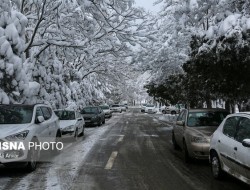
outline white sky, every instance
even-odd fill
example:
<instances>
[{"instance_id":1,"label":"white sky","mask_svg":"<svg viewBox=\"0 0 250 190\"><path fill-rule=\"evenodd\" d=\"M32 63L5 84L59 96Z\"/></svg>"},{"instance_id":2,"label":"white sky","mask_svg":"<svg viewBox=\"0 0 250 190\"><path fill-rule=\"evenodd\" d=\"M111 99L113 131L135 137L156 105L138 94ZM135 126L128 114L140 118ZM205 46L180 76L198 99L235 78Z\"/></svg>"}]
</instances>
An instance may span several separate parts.
<instances>
[{"instance_id":1,"label":"white sky","mask_svg":"<svg viewBox=\"0 0 250 190\"><path fill-rule=\"evenodd\" d=\"M154 6L153 3L157 0L135 0L136 6L142 7L151 12L155 13L159 11L160 9L160 5Z\"/></svg>"}]
</instances>

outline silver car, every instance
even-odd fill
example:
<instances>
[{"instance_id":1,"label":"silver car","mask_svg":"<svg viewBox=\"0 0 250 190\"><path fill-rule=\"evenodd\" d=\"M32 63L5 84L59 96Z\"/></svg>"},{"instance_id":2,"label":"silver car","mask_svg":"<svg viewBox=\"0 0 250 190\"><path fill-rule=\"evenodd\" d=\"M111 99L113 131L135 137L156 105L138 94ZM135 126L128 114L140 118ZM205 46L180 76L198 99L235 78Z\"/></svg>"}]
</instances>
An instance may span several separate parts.
<instances>
[{"instance_id":1,"label":"silver car","mask_svg":"<svg viewBox=\"0 0 250 190\"><path fill-rule=\"evenodd\" d=\"M188 110L184 110L180 113L174 126L172 132L172 141L175 149L180 148L182 149L184 156L185 162L189 162L192 158L201 159L209 159L209 154L210 138L213 133L217 128L223 120L229 113L223 109L190 109Z\"/></svg>"}]
</instances>

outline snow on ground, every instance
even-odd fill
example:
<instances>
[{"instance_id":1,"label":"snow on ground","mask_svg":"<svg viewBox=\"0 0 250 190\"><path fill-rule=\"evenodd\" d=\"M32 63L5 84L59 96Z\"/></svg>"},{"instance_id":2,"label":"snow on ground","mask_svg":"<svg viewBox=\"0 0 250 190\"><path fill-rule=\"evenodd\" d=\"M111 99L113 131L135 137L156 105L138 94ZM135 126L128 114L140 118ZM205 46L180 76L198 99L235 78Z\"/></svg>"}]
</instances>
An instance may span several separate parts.
<instances>
[{"instance_id":1,"label":"snow on ground","mask_svg":"<svg viewBox=\"0 0 250 190\"><path fill-rule=\"evenodd\" d=\"M178 114L174 115L168 114L164 114L160 115L157 115L157 117L160 121L171 122L175 122L178 116Z\"/></svg>"}]
</instances>

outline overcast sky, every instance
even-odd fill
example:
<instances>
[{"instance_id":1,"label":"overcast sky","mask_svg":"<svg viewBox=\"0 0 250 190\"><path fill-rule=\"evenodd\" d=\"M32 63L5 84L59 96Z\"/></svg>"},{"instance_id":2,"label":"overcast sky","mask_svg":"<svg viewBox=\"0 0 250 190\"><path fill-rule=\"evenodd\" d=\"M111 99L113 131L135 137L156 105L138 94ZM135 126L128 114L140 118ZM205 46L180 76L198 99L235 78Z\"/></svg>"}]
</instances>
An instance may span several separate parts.
<instances>
[{"instance_id":1,"label":"overcast sky","mask_svg":"<svg viewBox=\"0 0 250 190\"><path fill-rule=\"evenodd\" d=\"M151 12L155 12L155 13L160 10L160 5L154 6L153 7L153 2L154 4L155 0L135 0L136 4L136 6L144 7L145 9L150 11Z\"/></svg>"}]
</instances>

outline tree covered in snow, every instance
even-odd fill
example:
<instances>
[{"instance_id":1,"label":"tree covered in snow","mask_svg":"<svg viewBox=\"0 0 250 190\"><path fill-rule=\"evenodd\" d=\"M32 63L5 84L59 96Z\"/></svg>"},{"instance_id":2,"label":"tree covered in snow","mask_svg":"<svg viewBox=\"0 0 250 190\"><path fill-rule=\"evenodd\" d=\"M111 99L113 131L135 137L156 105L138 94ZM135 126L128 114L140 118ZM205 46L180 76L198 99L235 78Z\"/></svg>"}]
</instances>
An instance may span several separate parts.
<instances>
[{"instance_id":1,"label":"tree covered in snow","mask_svg":"<svg viewBox=\"0 0 250 190\"><path fill-rule=\"evenodd\" d=\"M0 6L0 103L9 103L10 101L14 102L18 101L22 101L23 97L25 97L25 91L27 87L27 82L23 68L23 63L24 59L23 54L25 46L25 29L27 22L27 18L22 14L14 9L11 2L8 0L2 0Z\"/></svg>"},{"instance_id":2,"label":"tree covered in snow","mask_svg":"<svg viewBox=\"0 0 250 190\"><path fill-rule=\"evenodd\" d=\"M126 69L130 63L130 58L133 54L132 47L139 43L142 44L149 37L137 20L143 21L145 18L145 14L142 10L133 7L133 0L101 0L97 1L93 0L57 0L53 1L45 0L4 0L1 6L1 29L0 33L2 42L1 53L1 75L4 80L1 80L1 101L6 103L15 101L23 103L34 103L38 100L46 100L52 103L54 107L63 107L75 103L77 107L89 104L104 102L109 98L105 96L112 91L116 86L123 92L127 89L126 74Z\"/></svg>"}]
</instances>

